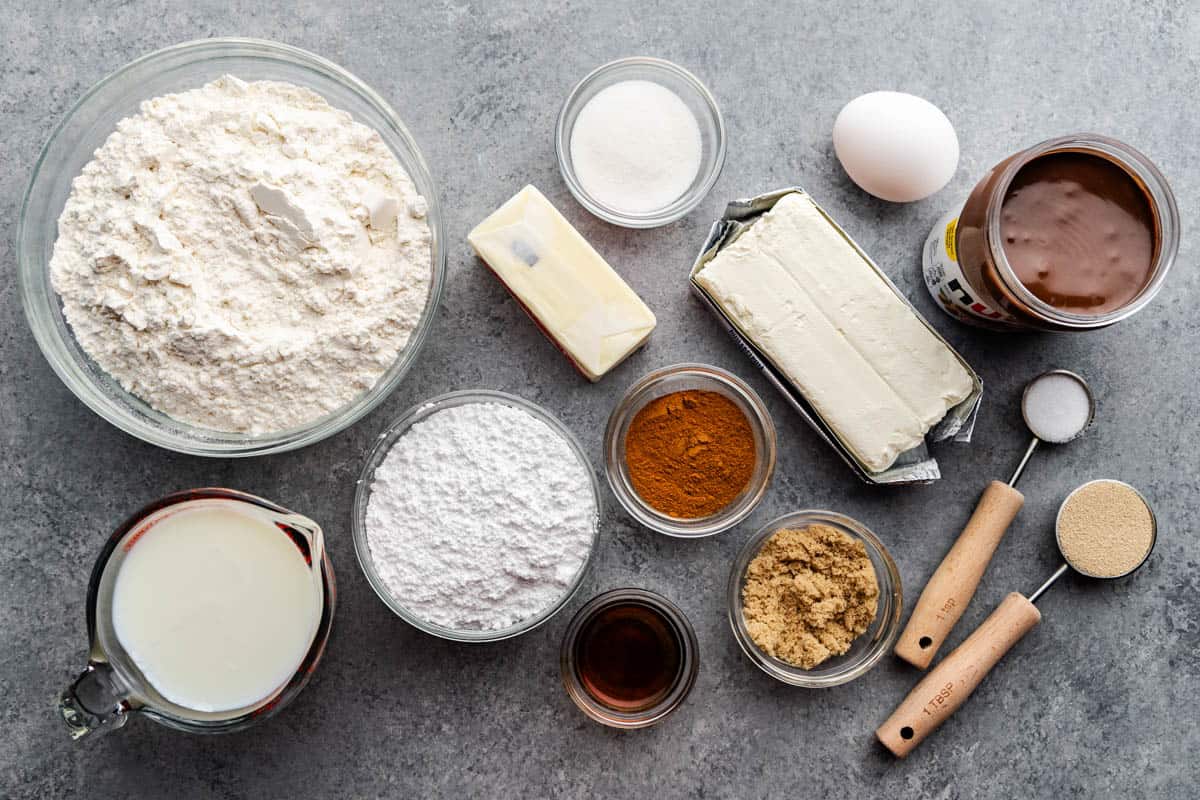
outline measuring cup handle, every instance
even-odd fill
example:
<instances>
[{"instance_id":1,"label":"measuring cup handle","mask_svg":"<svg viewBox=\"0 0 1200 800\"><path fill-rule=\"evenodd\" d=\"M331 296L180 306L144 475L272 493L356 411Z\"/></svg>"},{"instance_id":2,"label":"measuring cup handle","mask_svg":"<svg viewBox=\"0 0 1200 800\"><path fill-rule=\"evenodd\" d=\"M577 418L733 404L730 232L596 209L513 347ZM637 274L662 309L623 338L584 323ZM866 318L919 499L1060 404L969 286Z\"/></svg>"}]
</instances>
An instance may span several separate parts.
<instances>
[{"instance_id":1,"label":"measuring cup handle","mask_svg":"<svg viewBox=\"0 0 1200 800\"><path fill-rule=\"evenodd\" d=\"M126 723L131 708L126 699L126 694L110 665L93 661L69 688L61 693L57 707L67 726L72 739L78 739L89 734L99 734L120 728Z\"/></svg>"},{"instance_id":2,"label":"measuring cup handle","mask_svg":"<svg viewBox=\"0 0 1200 800\"><path fill-rule=\"evenodd\" d=\"M1015 592L1009 594L976 631L921 680L883 725L876 730L876 736L895 756L903 758L959 708L1005 653L1041 620L1041 615L1035 606L1023 596Z\"/></svg>"},{"instance_id":3,"label":"measuring cup handle","mask_svg":"<svg viewBox=\"0 0 1200 800\"><path fill-rule=\"evenodd\" d=\"M925 587L904 630L897 641L894 651L900 658L921 669L927 668L971 600L998 545L1012 521L1023 505L1024 497L1018 490L998 481L992 481L984 491L968 523Z\"/></svg>"}]
</instances>

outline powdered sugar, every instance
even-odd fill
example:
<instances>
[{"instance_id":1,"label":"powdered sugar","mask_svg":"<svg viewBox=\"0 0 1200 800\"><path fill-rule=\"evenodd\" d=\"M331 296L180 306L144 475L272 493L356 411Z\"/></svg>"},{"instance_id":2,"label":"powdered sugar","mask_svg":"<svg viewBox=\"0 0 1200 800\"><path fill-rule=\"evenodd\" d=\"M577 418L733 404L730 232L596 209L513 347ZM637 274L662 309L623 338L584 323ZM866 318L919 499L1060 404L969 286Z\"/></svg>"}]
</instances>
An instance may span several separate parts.
<instances>
[{"instance_id":1,"label":"powdered sugar","mask_svg":"<svg viewBox=\"0 0 1200 800\"><path fill-rule=\"evenodd\" d=\"M247 83L228 75L201 88L144 102L138 115L123 119L76 179L62 215L50 275L77 341L98 365L151 406L179 420L214 429L258 434L300 426L339 408L366 392L397 358L424 310L430 287L430 233L423 200L379 134L307 89L279 82Z\"/></svg>"},{"instance_id":2,"label":"powdered sugar","mask_svg":"<svg viewBox=\"0 0 1200 800\"><path fill-rule=\"evenodd\" d=\"M419 617L440 626L462 630L499 630L546 610L563 596L588 556L598 522L591 477L584 465L561 435L522 409L488 402L444 408L412 426L392 447L375 471L366 513L367 541L376 572L399 603Z\"/></svg>"}]
</instances>

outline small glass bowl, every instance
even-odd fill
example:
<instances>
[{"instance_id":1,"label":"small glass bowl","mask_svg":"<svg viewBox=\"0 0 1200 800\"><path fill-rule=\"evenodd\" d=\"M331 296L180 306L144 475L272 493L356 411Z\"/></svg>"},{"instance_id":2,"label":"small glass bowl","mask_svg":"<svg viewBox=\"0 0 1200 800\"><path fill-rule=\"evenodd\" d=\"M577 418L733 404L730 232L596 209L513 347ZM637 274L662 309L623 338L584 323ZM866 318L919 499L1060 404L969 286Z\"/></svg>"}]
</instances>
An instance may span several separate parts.
<instances>
[{"instance_id":1,"label":"small glass bowl","mask_svg":"<svg viewBox=\"0 0 1200 800\"><path fill-rule=\"evenodd\" d=\"M665 535L682 538L697 538L709 536L728 530L745 519L763 498L773 473L776 460L776 432L767 408L755 391L734 375L714 366L695 363L682 363L651 372L630 387L610 416L605 433L604 446L606 475L613 492L626 511L640 524ZM647 504L633 487L625 457L625 440L630 425L639 411L650 402L662 396L685 390L715 391L734 402L748 420L754 437L757 457L755 469L744 491L726 507L709 516L690 519L669 516Z\"/></svg>"},{"instance_id":2,"label":"small glass bowl","mask_svg":"<svg viewBox=\"0 0 1200 800\"><path fill-rule=\"evenodd\" d=\"M25 312L36 341L55 373L84 404L121 430L154 445L194 455L225 457L251 456L297 449L342 431L376 407L403 379L430 333L444 283L446 267L442 214L437 189L414 139L386 101L355 76L327 60L299 48L259 39L215 38L183 43L142 56L98 82L65 114L40 153L24 196L16 236L19 288ZM72 182L121 120L137 112L142 101L165 94L195 89L227 73L248 80L280 80L308 88L378 132L428 203L427 220L431 233L430 288L421 317L401 353L373 387L343 407L300 427L257 435L221 431L188 424L161 413L125 389L81 348L63 315L60 299L50 283L49 265L57 235L57 221L70 194Z\"/></svg>"},{"instance_id":3,"label":"small glass bowl","mask_svg":"<svg viewBox=\"0 0 1200 800\"><path fill-rule=\"evenodd\" d=\"M849 682L868 672L892 647L899 633L902 604L901 578L893 559L877 536L856 520L832 511L804 510L784 515L763 526L745 543L734 562L727 589L728 618L735 637L743 652L763 671L784 683L813 688L826 688ZM867 630L856 639L845 654L833 657L811 669L805 670L767 655L752 640L743 615L742 591L749 565L770 536L781 529L802 528L814 524L827 525L863 542L876 574L879 590L877 613Z\"/></svg>"},{"instance_id":4,"label":"small glass bowl","mask_svg":"<svg viewBox=\"0 0 1200 800\"><path fill-rule=\"evenodd\" d=\"M462 390L441 395L410 408L383 432L368 456L357 483L352 516L352 536L359 565L375 593L396 615L419 630L444 639L462 642L493 642L515 637L541 625L561 610L579 588L591 563L599 535L599 521L602 517L601 494L596 474L576 437L561 421L539 406L518 396L494 390ZM432 623L410 611L393 595L376 571L367 537L366 513L375 472L397 441L414 425L442 410L474 403L498 403L522 410L544 423L563 437L589 476L596 513L593 536L587 555L561 597L543 611L506 628L493 630L454 629Z\"/></svg>"},{"instance_id":5,"label":"small glass bowl","mask_svg":"<svg viewBox=\"0 0 1200 800\"><path fill-rule=\"evenodd\" d=\"M676 605L657 593L636 588L613 589L592 599L581 608L572 619L564 635L560 656L561 677L568 695L584 714L595 721L610 727L625 729L644 728L658 723L681 705L692 689L699 669L699 645L694 629L684 613ZM634 712L624 712L613 709L594 700L584 686L578 674L576 655L578 638L587 625L605 610L615 605L641 605L659 613L672 628L680 645L680 663L675 682L662 700L649 708Z\"/></svg>"},{"instance_id":6,"label":"small glass bowl","mask_svg":"<svg viewBox=\"0 0 1200 800\"><path fill-rule=\"evenodd\" d=\"M647 57L629 57L610 62L595 69L581 80L569 93L558 116L555 137L556 154L563 178L577 201L594 215L613 224L631 228L653 228L677 221L696 207L714 186L723 168L726 152L726 133L722 115L713 96L701 81L682 67L665 60ZM667 206L648 213L633 213L605 205L587 192L575 173L571 152L571 136L578 113L597 93L611 85L628 80L647 80L668 88L681 98L695 117L700 128L702 149L700 168L688 189Z\"/></svg>"}]
</instances>

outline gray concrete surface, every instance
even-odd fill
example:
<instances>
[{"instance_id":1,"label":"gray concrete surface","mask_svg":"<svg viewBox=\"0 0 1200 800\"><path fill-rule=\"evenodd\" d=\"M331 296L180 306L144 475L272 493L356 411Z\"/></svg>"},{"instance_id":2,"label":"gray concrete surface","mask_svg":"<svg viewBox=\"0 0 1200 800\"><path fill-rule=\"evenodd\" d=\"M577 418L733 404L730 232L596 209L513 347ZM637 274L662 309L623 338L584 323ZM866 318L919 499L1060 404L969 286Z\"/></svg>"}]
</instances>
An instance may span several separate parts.
<instances>
[{"instance_id":1,"label":"gray concrete surface","mask_svg":"<svg viewBox=\"0 0 1200 800\"><path fill-rule=\"evenodd\" d=\"M1195 133L1200 9L1167 2L727 4L439 3L186 4L5 2L0 5L0 261L0 795L7 797L929 797L1192 797L1200 770L1195 698L1200 685L1197 548L1200 421L1195 396L1200 338L1194 225L1200 176ZM53 375L32 341L17 296L11 232L31 166L55 122L89 85L135 56L188 38L252 35L298 44L340 63L380 91L406 119L433 168L447 215L449 283L431 340L405 383L381 408L348 431L300 452L239 462L180 456L138 442L93 416ZM523 638L492 646L460 647L422 635L389 614L358 572L348 530L353 483L369 443L397 414L421 399L452 389L488 387L513 391L547 406L574 428L598 466L603 422L620 393L643 372L682 359L732 368L762 392L780 430L780 465L767 499L745 526L705 542L676 542L635 527L607 493L601 545L584 589L562 616ZM1016 405L1023 381L1051 365L1087 374L1100 394L1099 423L1083 441L1040 454L1022 483L1029 499L953 638L956 643L1010 590L1031 590L1056 566L1051 517L1066 492L1085 479L1111 475L1139 486L1157 506L1162 535L1149 565L1129 580L1105 585L1068 578L1043 600L1044 623L1014 650L962 712L904 763L877 747L871 732L915 682L918 673L890 658L857 683L822 692L788 688L760 673L739 652L726 626L723 593L729 564L742 541L771 516L800 507L834 508L865 521L890 545L904 578L908 609L988 479L1007 475L1026 443ZM91 561L113 525L142 503L175 489L213 483L256 492L316 517L327 529L342 600L327 655L311 685L290 709L253 731L214 739L183 735L138 719L117 735L72 745L53 714L52 699L84 663L84 594ZM804 184L878 260L986 379L987 394L973 446L939 448L945 478L933 486L882 491L860 485L756 373L685 290L684 274L698 244L727 199L793 183ZM1178 265L1160 298L1143 314L1110 330L1075 337L980 334L941 316L919 283L918 250L930 227L994 161L1041 138L1087 128L1126 139L1153 157L1174 184L1186 228ZM646 233L621 230L589 217L569 196L554 161L551 127L569 86L597 64L629 53L663 56L691 68L711 87L727 117L730 147L724 173L709 199L680 223ZM471 255L464 238L471 226L528 181L542 188L655 309L661 323L648 347L596 386L580 380ZM570 612L601 590L627 585L655 588L680 603L698 628L703 666L692 697L674 717L652 730L621 734L595 726L573 708L558 683L557 649ZM900 207L871 200L847 181L833 155L828 132L842 102L879 87L912 91L941 105L957 126L963 156L953 184L930 200Z\"/></svg>"}]
</instances>

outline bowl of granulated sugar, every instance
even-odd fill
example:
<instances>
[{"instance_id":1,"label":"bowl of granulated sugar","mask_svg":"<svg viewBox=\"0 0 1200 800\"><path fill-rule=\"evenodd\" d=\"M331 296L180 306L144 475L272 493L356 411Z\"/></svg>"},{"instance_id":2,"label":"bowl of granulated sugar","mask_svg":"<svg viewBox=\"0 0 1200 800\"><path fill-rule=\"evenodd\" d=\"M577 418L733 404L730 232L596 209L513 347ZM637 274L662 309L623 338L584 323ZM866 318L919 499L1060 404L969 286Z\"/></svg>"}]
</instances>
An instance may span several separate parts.
<instances>
[{"instance_id":1,"label":"bowl of granulated sugar","mask_svg":"<svg viewBox=\"0 0 1200 800\"><path fill-rule=\"evenodd\" d=\"M359 564L373 589L391 610L414 627L441 638L469 643L508 639L539 626L560 610L582 583L597 540L601 503L597 477L576 438L564 424L535 404L502 391L456 391L417 405L389 426L370 453L356 489L352 532Z\"/></svg>"},{"instance_id":2,"label":"bowl of granulated sugar","mask_svg":"<svg viewBox=\"0 0 1200 800\"><path fill-rule=\"evenodd\" d=\"M603 64L583 78L568 95L557 120L556 151L563 178L577 201L592 213L610 223L633 228L653 228L678 220L698 205L717 181L724 163L726 147L724 122L714 97L699 79L678 65L658 58L632 57Z\"/></svg>"}]
</instances>

